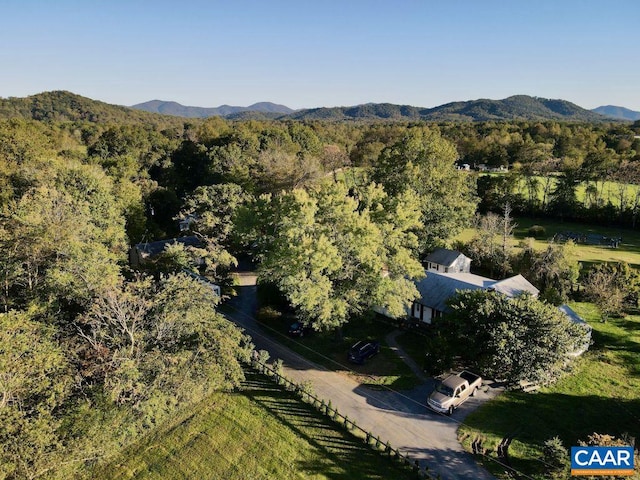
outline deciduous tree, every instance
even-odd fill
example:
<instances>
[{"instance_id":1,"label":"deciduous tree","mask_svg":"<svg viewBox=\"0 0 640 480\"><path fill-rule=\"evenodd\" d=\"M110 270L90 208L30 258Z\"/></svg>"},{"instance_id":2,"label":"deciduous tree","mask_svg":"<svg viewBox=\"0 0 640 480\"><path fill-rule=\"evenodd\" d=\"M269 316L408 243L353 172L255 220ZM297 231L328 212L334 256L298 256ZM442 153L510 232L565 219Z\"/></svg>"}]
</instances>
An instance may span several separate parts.
<instances>
[{"instance_id":1,"label":"deciduous tree","mask_svg":"<svg viewBox=\"0 0 640 480\"><path fill-rule=\"evenodd\" d=\"M451 312L447 314L441 327L451 333L450 340L467 364L489 377L506 380L512 386L524 381L544 384L553 381L560 375L568 360L569 356L583 340L584 331L555 307L526 294L516 298L509 298L499 293L481 290L459 292L450 302Z\"/></svg>"},{"instance_id":2,"label":"deciduous tree","mask_svg":"<svg viewBox=\"0 0 640 480\"><path fill-rule=\"evenodd\" d=\"M412 232L419 224L416 197L404 192L392 200L379 186L370 185L358 199L348 195L346 187L341 184L329 184L312 191L297 190L272 198L270 204L271 214L262 216L273 222L268 243L264 244L263 262L260 276L276 283L299 313L301 318L318 330L340 327L351 317L375 305L386 307L393 315L401 315L408 304L418 295L411 279L419 277L424 271L414 256L418 237Z\"/></svg>"},{"instance_id":3,"label":"deciduous tree","mask_svg":"<svg viewBox=\"0 0 640 480\"><path fill-rule=\"evenodd\" d=\"M428 250L459 232L462 227L470 222L476 207L473 179L468 173L456 169L455 162L458 158L455 146L443 138L438 132L424 128L414 128L408 130L402 139L390 147L384 149L372 170L372 180L382 185L387 193L391 196L410 189L416 193L420 199L423 227L420 233L421 248L423 252Z\"/></svg>"}]
</instances>

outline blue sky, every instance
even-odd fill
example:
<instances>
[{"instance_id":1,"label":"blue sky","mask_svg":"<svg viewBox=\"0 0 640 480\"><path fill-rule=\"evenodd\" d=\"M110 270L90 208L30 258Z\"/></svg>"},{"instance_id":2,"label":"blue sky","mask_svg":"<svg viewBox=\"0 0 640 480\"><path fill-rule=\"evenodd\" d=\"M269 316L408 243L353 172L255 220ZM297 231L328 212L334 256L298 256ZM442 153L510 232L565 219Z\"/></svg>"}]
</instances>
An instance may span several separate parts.
<instances>
[{"instance_id":1,"label":"blue sky","mask_svg":"<svg viewBox=\"0 0 640 480\"><path fill-rule=\"evenodd\" d=\"M0 10L0 97L20 97L50 90L66 90L110 103L129 105L153 99L173 100L183 104L210 107L222 104L245 105L266 100L297 108L384 102L430 107L453 101L486 98L500 99L516 94L565 99L589 109L609 103L640 111L640 0L469 1L285 0L174 1L108 0L3 0Z\"/></svg>"}]
</instances>

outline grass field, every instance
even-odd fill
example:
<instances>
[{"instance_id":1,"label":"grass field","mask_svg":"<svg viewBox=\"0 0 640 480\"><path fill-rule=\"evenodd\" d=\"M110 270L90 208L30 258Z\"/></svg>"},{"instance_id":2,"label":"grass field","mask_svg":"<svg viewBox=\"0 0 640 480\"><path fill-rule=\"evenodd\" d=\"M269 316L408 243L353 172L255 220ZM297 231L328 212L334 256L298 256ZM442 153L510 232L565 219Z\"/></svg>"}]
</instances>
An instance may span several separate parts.
<instances>
[{"instance_id":1,"label":"grass field","mask_svg":"<svg viewBox=\"0 0 640 480\"><path fill-rule=\"evenodd\" d=\"M631 183L625 184L609 181L598 182L597 186L601 199L605 204L609 202L617 208L619 208L620 202L620 191L622 190L625 199L629 203L638 193L639 186ZM587 197L587 189L590 183L592 189L596 185L592 182L582 182L577 185L576 192L576 197L579 203L584 203ZM520 194L527 199L529 195L525 179L521 179L517 185L514 193ZM536 193L538 200L542 201L544 193L543 186L547 181L541 176L533 176L540 183ZM482 173L481 176L485 175L497 177L512 174L510 173L502 173L493 172L489 173ZM552 176L549 190L553 191L557 184L557 173L556 176Z\"/></svg>"},{"instance_id":2,"label":"grass field","mask_svg":"<svg viewBox=\"0 0 640 480\"><path fill-rule=\"evenodd\" d=\"M594 344L589 351L577 360L572 374L534 394L508 392L491 401L469 416L459 430L459 436L466 449L471 450L470 443L477 438L481 438L483 447L495 457L495 449L503 438L513 435L514 439L509 449L511 464L516 470L535 476L543 475L549 468L541 462L543 441L556 436L561 437L565 447L576 445L579 439L586 439L589 434L596 432L620 436L626 433L640 439L640 316L632 316L603 323L599 321L599 314L591 304L581 303L571 306L592 325ZM496 474L501 474L492 461L485 465Z\"/></svg>"},{"instance_id":3,"label":"grass field","mask_svg":"<svg viewBox=\"0 0 640 480\"><path fill-rule=\"evenodd\" d=\"M222 480L295 479L407 479L416 477L409 470L393 463L387 458L366 447L361 440L340 429L309 406L263 377L256 374L248 374L242 389L234 393L217 393L189 411L185 411L125 451L118 459L91 472L95 480L128 479L218 479Z\"/></svg>"},{"instance_id":4,"label":"grass field","mask_svg":"<svg viewBox=\"0 0 640 480\"><path fill-rule=\"evenodd\" d=\"M580 223L566 222L544 219L535 219L523 217L514 219L515 227L511 244L515 247L528 236L528 229L535 224L545 227L545 238L535 240L534 247L541 249L546 248L556 234L563 232L573 232L583 234L596 234L611 237L622 237L622 242L617 249L606 246L576 244L573 253L574 259L586 265L599 262L625 262L636 268L640 268L640 232L635 230L616 228L609 228L596 225L589 225ZM468 228L459 234L454 240L464 242L470 241L476 233L476 229Z\"/></svg>"},{"instance_id":5,"label":"grass field","mask_svg":"<svg viewBox=\"0 0 640 480\"><path fill-rule=\"evenodd\" d=\"M312 333L302 338L292 338L287 335L289 326L295 319L283 317L261 322L265 333L282 343L306 358L331 370L343 372L351 376L360 383L374 388L384 386L399 390L411 389L420 382L409 368L388 346L385 342L385 337L397 328L393 325L367 317L354 318L342 329L342 339L337 338L335 332ZM381 350L378 355L370 359L363 365L355 365L348 362L347 353L350 348L357 340L375 339L381 342Z\"/></svg>"}]
</instances>

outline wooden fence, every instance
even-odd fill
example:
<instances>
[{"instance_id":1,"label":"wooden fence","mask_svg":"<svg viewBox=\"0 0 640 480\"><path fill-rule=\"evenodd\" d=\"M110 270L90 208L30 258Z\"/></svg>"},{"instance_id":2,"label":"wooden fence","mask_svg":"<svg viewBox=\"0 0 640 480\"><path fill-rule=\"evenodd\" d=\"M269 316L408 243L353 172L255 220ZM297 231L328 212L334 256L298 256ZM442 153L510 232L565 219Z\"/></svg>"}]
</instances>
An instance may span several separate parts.
<instances>
[{"instance_id":1,"label":"wooden fence","mask_svg":"<svg viewBox=\"0 0 640 480\"><path fill-rule=\"evenodd\" d=\"M426 480L433 480L440 479L440 475L432 476L427 465L421 468L418 460L410 457L408 453L403 453L397 448L393 448L389 441L384 441L379 437L357 425L353 420L342 414L332 406L331 401L326 401L317 397L311 390L310 386L296 383L283 376L281 367L270 365L260 359L256 351L251 361L251 365L255 370L272 378L277 384L294 393L304 402L311 405L324 415L357 437L363 440L367 446L397 462L414 471L417 479Z\"/></svg>"}]
</instances>

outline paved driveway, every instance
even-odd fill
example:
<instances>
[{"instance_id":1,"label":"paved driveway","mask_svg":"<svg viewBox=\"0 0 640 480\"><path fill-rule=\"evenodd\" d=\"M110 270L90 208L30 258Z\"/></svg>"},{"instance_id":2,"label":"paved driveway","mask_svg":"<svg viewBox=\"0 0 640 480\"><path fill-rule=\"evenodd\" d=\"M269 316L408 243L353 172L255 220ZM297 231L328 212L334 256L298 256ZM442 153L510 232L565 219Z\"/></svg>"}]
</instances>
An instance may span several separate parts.
<instances>
[{"instance_id":1,"label":"paved driveway","mask_svg":"<svg viewBox=\"0 0 640 480\"><path fill-rule=\"evenodd\" d=\"M459 422L472 410L493 394L482 391L466 402L450 417L432 412L425 407L426 396L433 388L432 380L410 391L403 392L372 390L362 386L346 375L328 370L309 361L263 334L254 317L256 302L256 286L244 286L239 288L239 295L227 302L227 317L243 327L252 337L257 349L268 350L272 359L279 358L283 360L285 376L296 382L310 381L317 396L331 401L341 414L346 415L361 427L388 442L394 447L420 461L421 466L428 466L430 471L441 475L442 479L461 479L478 480L494 478L482 467L477 464L471 455L464 451L457 440L456 430Z\"/></svg>"}]
</instances>

